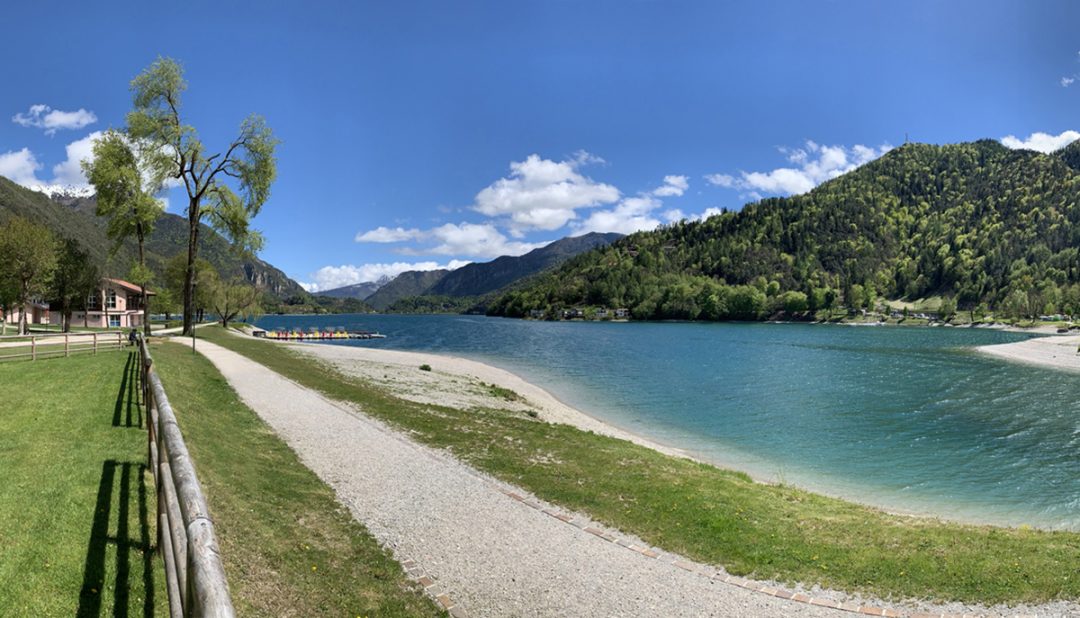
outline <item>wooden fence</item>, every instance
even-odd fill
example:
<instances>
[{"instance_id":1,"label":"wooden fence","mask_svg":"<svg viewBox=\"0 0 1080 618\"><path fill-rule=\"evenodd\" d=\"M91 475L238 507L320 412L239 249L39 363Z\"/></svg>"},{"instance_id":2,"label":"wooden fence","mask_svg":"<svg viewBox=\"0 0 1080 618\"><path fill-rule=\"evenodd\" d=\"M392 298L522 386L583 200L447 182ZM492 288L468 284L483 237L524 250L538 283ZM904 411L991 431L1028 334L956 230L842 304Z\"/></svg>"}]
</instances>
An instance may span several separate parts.
<instances>
[{"instance_id":1,"label":"wooden fence","mask_svg":"<svg viewBox=\"0 0 1080 618\"><path fill-rule=\"evenodd\" d=\"M165 565L166 583L171 617L231 618L235 616L214 530L205 499L189 454L170 404L157 374L145 340L138 336L141 393L149 421L149 457L157 491L157 517L159 532L159 546Z\"/></svg>"},{"instance_id":2,"label":"wooden fence","mask_svg":"<svg viewBox=\"0 0 1080 618\"><path fill-rule=\"evenodd\" d=\"M0 362L11 360L37 360L46 358L65 357L80 353L89 353L96 354L100 351L122 349L128 337L124 332L112 331L109 332L74 333L0 337Z\"/></svg>"}]
</instances>

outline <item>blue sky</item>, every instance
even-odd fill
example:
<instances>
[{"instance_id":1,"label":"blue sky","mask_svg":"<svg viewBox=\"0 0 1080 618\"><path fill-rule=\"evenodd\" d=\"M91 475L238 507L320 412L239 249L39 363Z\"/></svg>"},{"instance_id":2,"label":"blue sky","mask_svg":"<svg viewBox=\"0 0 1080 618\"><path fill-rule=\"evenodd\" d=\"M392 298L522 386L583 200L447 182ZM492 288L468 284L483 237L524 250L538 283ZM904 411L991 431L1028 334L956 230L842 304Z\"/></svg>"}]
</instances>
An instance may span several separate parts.
<instances>
[{"instance_id":1,"label":"blue sky","mask_svg":"<svg viewBox=\"0 0 1080 618\"><path fill-rule=\"evenodd\" d=\"M261 113L280 138L278 182L255 224L268 238L262 257L298 280L324 289L399 271L485 260L586 231L629 231L740 205L759 196L799 193L904 141L946 143L990 137L1015 145L1050 149L1080 136L1080 76L1080 5L1064 2L502 2L226 2L185 2L180 13L163 3L21 3L6 7L0 53L7 59L0 96L0 173L28 185L81 184L77 161L87 153L94 132L121 125L131 104L128 81L160 54L183 62L189 83L183 112L212 152L226 144L246 114ZM170 212L180 212L186 203L177 192L168 196Z\"/></svg>"}]
</instances>

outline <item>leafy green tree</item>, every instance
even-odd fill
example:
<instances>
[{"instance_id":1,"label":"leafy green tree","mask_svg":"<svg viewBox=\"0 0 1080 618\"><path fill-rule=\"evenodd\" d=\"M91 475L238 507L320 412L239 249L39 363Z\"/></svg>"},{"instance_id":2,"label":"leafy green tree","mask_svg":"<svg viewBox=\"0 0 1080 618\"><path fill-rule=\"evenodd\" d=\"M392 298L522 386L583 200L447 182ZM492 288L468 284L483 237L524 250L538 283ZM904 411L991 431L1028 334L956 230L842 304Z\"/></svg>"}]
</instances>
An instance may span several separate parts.
<instances>
[{"instance_id":1,"label":"leafy green tree","mask_svg":"<svg viewBox=\"0 0 1080 618\"><path fill-rule=\"evenodd\" d=\"M183 295L185 335L191 333L195 302L194 294L200 225L204 220L227 237L241 250L256 251L261 247L263 237L249 225L269 196L276 173L275 149L279 142L261 117L252 115L242 122L238 136L223 150L211 155L207 153L193 126L183 124L180 114L181 96L187 87L181 66L170 58L160 58L131 81L135 108L127 115L128 134L155 155L149 158L152 184L160 184L171 178L181 181L187 193L188 247Z\"/></svg>"},{"instance_id":2,"label":"leafy green tree","mask_svg":"<svg viewBox=\"0 0 1080 618\"><path fill-rule=\"evenodd\" d=\"M99 268L93 262L87 252L82 249L77 241L66 238L60 245L57 267L52 281L51 298L59 303L63 332L70 332L72 311L76 307L82 307L85 311L87 299L100 280Z\"/></svg>"},{"instance_id":3,"label":"leafy green tree","mask_svg":"<svg viewBox=\"0 0 1080 618\"><path fill-rule=\"evenodd\" d=\"M950 320L956 315L957 305L955 299L952 297L947 297L942 300L938 310L941 318L946 321Z\"/></svg>"},{"instance_id":4,"label":"leafy green tree","mask_svg":"<svg viewBox=\"0 0 1080 618\"><path fill-rule=\"evenodd\" d=\"M0 247L0 335L6 335L8 316L15 309L17 297L17 287L14 279L11 275L2 252L4 247ZM3 231L0 231L0 236L2 236Z\"/></svg>"},{"instance_id":5,"label":"leafy green tree","mask_svg":"<svg viewBox=\"0 0 1080 618\"><path fill-rule=\"evenodd\" d=\"M146 287L152 276L145 262L145 239L152 231L155 222L162 212L161 203L153 196L161 189L161 184L151 185L146 179L152 172L156 156L151 148L136 148L124 134L111 130L94 142L92 158L82 162L83 169L89 181L95 188L97 195L97 215L107 218L107 234L114 241L113 254L125 239L134 236L137 242L138 260L127 277L140 287L144 332L148 337L150 333L150 305Z\"/></svg>"},{"instance_id":6,"label":"leafy green tree","mask_svg":"<svg viewBox=\"0 0 1080 618\"><path fill-rule=\"evenodd\" d=\"M157 292L157 297L155 300L155 308L165 315L166 320L170 320L172 315L179 312L180 304L178 298L170 288L166 287L161 287Z\"/></svg>"},{"instance_id":7,"label":"leafy green tree","mask_svg":"<svg viewBox=\"0 0 1080 618\"><path fill-rule=\"evenodd\" d=\"M243 280L223 281L213 270L205 272L199 287L205 291L205 300L210 311L215 314L223 327L228 328L230 322L234 321L238 318L246 318L253 317L261 312L259 301L262 293L257 287Z\"/></svg>"},{"instance_id":8,"label":"leafy green tree","mask_svg":"<svg viewBox=\"0 0 1080 618\"><path fill-rule=\"evenodd\" d=\"M783 294L783 307L784 311L790 314L801 313L807 310L809 306L807 295L805 293L796 291L788 291Z\"/></svg>"},{"instance_id":9,"label":"leafy green tree","mask_svg":"<svg viewBox=\"0 0 1080 618\"><path fill-rule=\"evenodd\" d=\"M0 288L9 288L14 308L20 310L19 333L25 335L28 331L26 306L31 300L45 296L48 292L52 277L57 265L56 247L57 243L55 237L49 229L20 217L14 217L0 228L0 265L4 265L0 275L5 281Z\"/></svg>"}]
</instances>

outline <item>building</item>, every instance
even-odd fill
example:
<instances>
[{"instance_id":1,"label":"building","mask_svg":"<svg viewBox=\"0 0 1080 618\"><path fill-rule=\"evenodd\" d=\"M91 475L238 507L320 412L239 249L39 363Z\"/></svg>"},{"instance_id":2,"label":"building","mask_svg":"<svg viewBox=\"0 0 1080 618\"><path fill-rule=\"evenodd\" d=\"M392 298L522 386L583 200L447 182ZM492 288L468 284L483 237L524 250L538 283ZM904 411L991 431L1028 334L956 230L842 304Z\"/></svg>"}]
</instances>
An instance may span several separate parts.
<instances>
[{"instance_id":1,"label":"building","mask_svg":"<svg viewBox=\"0 0 1080 618\"><path fill-rule=\"evenodd\" d=\"M50 324L50 315L49 304L38 300L32 300L26 304L23 308L16 308L3 317L8 324L19 324L22 313L25 311L28 325L45 325Z\"/></svg>"},{"instance_id":2,"label":"building","mask_svg":"<svg viewBox=\"0 0 1080 618\"><path fill-rule=\"evenodd\" d=\"M86 311L72 311L71 324L77 326L124 328L137 327L143 325L143 308L141 302L141 292L139 286L123 280L106 278L102 280L102 287L88 299ZM148 296L154 296L154 292L147 290Z\"/></svg>"}]
</instances>

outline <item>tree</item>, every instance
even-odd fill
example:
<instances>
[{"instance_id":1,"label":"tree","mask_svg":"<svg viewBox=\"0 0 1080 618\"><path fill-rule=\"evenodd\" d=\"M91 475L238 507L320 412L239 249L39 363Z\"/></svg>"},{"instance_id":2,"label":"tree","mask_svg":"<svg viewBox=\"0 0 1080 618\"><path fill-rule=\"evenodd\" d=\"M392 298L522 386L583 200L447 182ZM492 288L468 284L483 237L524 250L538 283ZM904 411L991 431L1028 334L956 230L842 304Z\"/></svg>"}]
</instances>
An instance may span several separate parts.
<instances>
[{"instance_id":1,"label":"tree","mask_svg":"<svg viewBox=\"0 0 1080 618\"><path fill-rule=\"evenodd\" d=\"M132 268L128 277L134 283L140 286L144 333L150 336L150 307L146 286L152 275L146 266L144 242L162 211L160 203L154 196L162 185L151 185L146 181L156 157L151 148L133 148L130 139L111 129L93 143L93 157L83 162L83 169L89 181L95 188L97 195L97 215L107 218L107 235L114 241L113 252L117 250L125 239L135 236L138 249L138 262Z\"/></svg>"},{"instance_id":2,"label":"tree","mask_svg":"<svg viewBox=\"0 0 1080 618\"><path fill-rule=\"evenodd\" d=\"M180 115L181 97L187 86L181 66L170 58L159 58L132 81L134 108L127 116L129 136L148 147L152 184L162 184L169 178L181 181L187 193L188 247L183 295L184 311L183 334L191 334L194 304L195 262L197 258L200 226L204 219L230 239L239 250L256 251L262 244L262 236L249 226L268 197L276 174L275 148L279 142L261 117L253 114L241 123L239 135L223 150L208 156L193 126L182 124ZM235 185L238 193L228 186L227 181Z\"/></svg>"},{"instance_id":3,"label":"tree","mask_svg":"<svg viewBox=\"0 0 1080 618\"><path fill-rule=\"evenodd\" d=\"M8 287L14 307L20 309L19 333L23 335L28 333L26 306L31 300L45 295L48 291L52 276L57 264L56 247L56 239L46 227L16 216L5 225L0 227L0 263L4 267L3 278L7 280L0 287Z\"/></svg>"},{"instance_id":4,"label":"tree","mask_svg":"<svg viewBox=\"0 0 1080 618\"><path fill-rule=\"evenodd\" d=\"M942 320L947 321L951 320L956 315L957 305L955 299L951 297L946 297L942 299L939 308L939 313Z\"/></svg>"},{"instance_id":5,"label":"tree","mask_svg":"<svg viewBox=\"0 0 1080 618\"><path fill-rule=\"evenodd\" d=\"M166 320L170 320L172 315L178 312L179 303L178 298L170 288L166 287L162 287L158 290L155 302L155 306L158 311L164 314Z\"/></svg>"},{"instance_id":6,"label":"tree","mask_svg":"<svg viewBox=\"0 0 1080 618\"><path fill-rule=\"evenodd\" d=\"M6 335L7 323L7 318L10 312L14 309L17 296L14 278L10 276L10 272L7 268L6 260L3 254L3 248L0 246L0 335Z\"/></svg>"},{"instance_id":7,"label":"tree","mask_svg":"<svg viewBox=\"0 0 1080 618\"><path fill-rule=\"evenodd\" d=\"M809 305L807 295L804 293L796 291L788 291L783 294L782 299L784 311L790 314L799 313L806 311Z\"/></svg>"},{"instance_id":8,"label":"tree","mask_svg":"<svg viewBox=\"0 0 1080 618\"><path fill-rule=\"evenodd\" d=\"M199 284L201 288L205 286L208 307L218 318L223 327L228 328L229 323L240 317L246 318L253 317L261 312L258 302L262 292L259 288L243 280L224 281L211 271L212 275L205 276L203 281Z\"/></svg>"},{"instance_id":9,"label":"tree","mask_svg":"<svg viewBox=\"0 0 1080 618\"><path fill-rule=\"evenodd\" d=\"M85 307L87 299L97 286L100 279L99 271L86 252L82 250L78 242L71 239L65 239L60 246L57 268L53 278L51 296L59 303L63 332L70 332L72 311L76 305Z\"/></svg>"}]
</instances>

